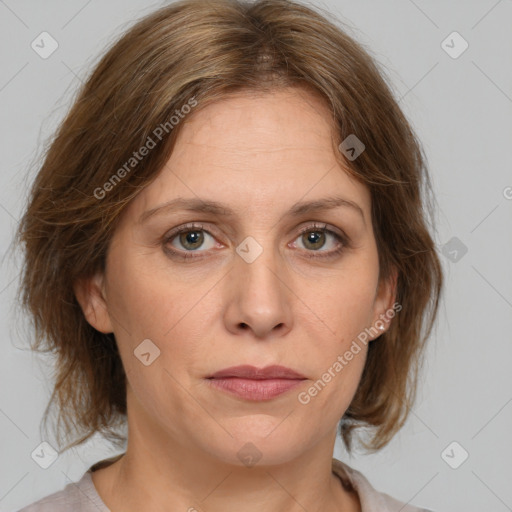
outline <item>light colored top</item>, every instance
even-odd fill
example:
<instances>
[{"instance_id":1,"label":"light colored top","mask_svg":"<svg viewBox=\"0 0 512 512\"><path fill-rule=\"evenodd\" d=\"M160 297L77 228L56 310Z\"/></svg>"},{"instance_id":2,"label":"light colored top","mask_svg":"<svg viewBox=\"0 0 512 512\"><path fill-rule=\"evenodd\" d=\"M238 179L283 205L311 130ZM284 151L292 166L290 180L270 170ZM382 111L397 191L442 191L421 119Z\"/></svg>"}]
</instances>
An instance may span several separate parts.
<instances>
[{"instance_id":1,"label":"light colored top","mask_svg":"<svg viewBox=\"0 0 512 512\"><path fill-rule=\"evenodd\" d=\"M120 458L123 453L112 458L101 461L90 467L78 482L69 484L62 490L52 494L22 509L17 512L110 512L97 492L91 477L92 471L106 466ZM337 475L347 490L354 489L360 498L362 512L433 512L426 509L408 505L374 489L363 474L340 461L333 458L332 465L333 473Z\"/></svg>"}]
</instances>

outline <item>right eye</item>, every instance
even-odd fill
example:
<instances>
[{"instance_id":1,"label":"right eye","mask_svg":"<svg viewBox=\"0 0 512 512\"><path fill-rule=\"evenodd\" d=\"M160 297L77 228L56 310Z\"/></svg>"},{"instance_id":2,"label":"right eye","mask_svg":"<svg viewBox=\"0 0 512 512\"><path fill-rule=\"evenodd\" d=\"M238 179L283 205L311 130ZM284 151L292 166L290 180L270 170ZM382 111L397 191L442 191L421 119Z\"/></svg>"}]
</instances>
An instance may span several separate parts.
<instances>
[{"instance_id":1,"label":"right eye","mask_svg":"<svg viewBox=\"0 0 512 512\"><path fill-rule=\"evenodd\" d=\"M194 252L207 252L205 251L198 251L205 244L205 237L207 240L209 236L212 240L206 249L210 249L215 246L215 240L211 234L203 228L202 224L191 223L177 228L173 230L165 236L164 244L168 252L178 257L189 258L197 257L189 253Z\"/></svg>"}]
</instances>

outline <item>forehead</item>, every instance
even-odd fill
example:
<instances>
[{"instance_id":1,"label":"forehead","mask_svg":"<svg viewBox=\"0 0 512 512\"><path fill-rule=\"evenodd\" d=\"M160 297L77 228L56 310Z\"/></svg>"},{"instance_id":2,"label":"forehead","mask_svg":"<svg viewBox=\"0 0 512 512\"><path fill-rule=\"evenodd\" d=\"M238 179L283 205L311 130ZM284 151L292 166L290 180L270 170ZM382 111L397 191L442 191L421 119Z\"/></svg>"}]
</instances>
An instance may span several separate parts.
<instances>
[{"instance_id":1,"label":"forehead","mask_svg":"<svg viewBox=\"0 0 512 512\"><path fill-rule=\"evenodd\" d=\"M288 88L270 92L243 91L235 93L207 105L203 108L199 107L185 122L180 136L183 142L193 142L197 144L223 144L234 148L242 146L244 150L272 151L280 148L297 147L307 138L309 147L325 148L325 144L332 136L332 115L324 101L317 95L299 88Z\"/></svg>"},{"instance_id":2,"label":"forehead","mask_svg":"<svg viewBox=\"0 0 512 512\"><path fill-rule=\"evenodd\" d=\"M228 159L232 163L237 163L237 157L245 158L243 166L252 165L245 157L263 157L269 162L300 155L313 158L317 161L322 155L327 158L332 155L331 142L332 135L331 114L322 100L308 92L300 89L285 89L267 93L255 92L240 92L221 99L204 107L193 113L189 118L185 118L174 153L175 160L180 157L180 153L188 150L187 146L193 146L194 150L187 155L188 159L208 157L212 160L216 158Z\"/></svg>"},{"instance_id":3,"label":"forehead","mask_svg":"<svg viewBox=\"0 0 512 512\"><path fill-rule=\"evenodd\" d=\"M339 193L360 203L363 209L369 209L369 193L365 186L347 174L334 152L332 115L324 102L319 97L303 90L288 89L269 93L240 92L196 109L181 121L180 132L171 156L155 181L136 198L134 208L139 212L177 197L211 199L231 205L235 211L238 205L247 215L248 203L268 214L270 206L288 206L300 200L309 200Z\"/></svg>"}]
</instances>

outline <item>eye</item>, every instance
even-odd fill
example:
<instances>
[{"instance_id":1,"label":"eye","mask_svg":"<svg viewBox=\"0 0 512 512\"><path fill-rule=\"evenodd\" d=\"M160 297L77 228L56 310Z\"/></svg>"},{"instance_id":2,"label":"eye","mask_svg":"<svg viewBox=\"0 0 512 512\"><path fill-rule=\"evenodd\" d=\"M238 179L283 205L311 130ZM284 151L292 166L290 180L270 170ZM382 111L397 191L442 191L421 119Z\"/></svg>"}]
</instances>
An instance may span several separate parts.
<instances>
[{"instance_id":1,"label":"eye","mask_svg":"<svg viewBox=\"0 0 512 512\"><path fill-rule=\"evenodd\" d=\"M195 252L204 252L202 251L198 251L201 247L206 250L215 247L215 240L209 232L203 229L203 225L199 224L187 224L174 230L166 236L164 242L168 251L172 254L185 258L196 257L186 253ZM210 238L210 242L204 248L205 242ZM174 248L178 250L171 249L169 245Z\"/></svg>"},{"instance_id":2,"label":"eye","mask_svg":"<svg viewBox=\"0 0 512 512\"><path fill-rule=\"evenodd\" d=\"M300 240L302 247L310 253L322 253L320 254L308 254L307 257L331 257L341 253L348 244L348 238L332 230L327 228L327 225L316 225L306 227L301 230L300 235L297 240ZM334 248L322 250L326 245ZM329 245L329 238L331 239L331 243Z\"/></svg>"}]
</instances>

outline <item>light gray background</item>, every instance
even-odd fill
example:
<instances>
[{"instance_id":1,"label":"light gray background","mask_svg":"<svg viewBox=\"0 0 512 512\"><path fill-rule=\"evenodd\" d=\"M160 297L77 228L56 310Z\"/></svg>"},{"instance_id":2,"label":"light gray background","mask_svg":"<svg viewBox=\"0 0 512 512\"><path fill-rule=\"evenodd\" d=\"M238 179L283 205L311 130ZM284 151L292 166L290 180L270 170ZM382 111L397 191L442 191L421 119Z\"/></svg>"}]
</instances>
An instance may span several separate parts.
<instances>
[{"instance_id":1,"label":"light gray background","mask_svg":"<svg viewBox=\"0 0 512 512\"><path fill-rule=\"evenodd\" d=\"M510 365L512 350L512 199L511 145L512 137L512 0L434 1L411 0L373 1L327 0L313 3L337 14L353 28L352 35L369 48L388 70L404 110L426 148L439 207L436 241L446 274L446 289L436 330L431 339L424 381L407 425L387 448L375 455L348 458L338 442L335 455L363 472L375 487L405 501L441 512L512 511L511 460L512 391ZM39 423L50 392L51 366L32 356L15 319L14 300L20 262L8 258L7 251L21 212L27 186L34 174L44 143L66 111L74 91L103 50L129 23L163 4L141 0L109 1L0 1L0 34L1 48L0 93L1 116L0 231L3 258L0 285L2 339L0 417L0 511L15 510L78 479L92 463L111 454L102 442L92 442L80 449L64 454L45 471L31 459L31 453L41 443ZM44 30L57 40L60 48L46 60L39 57L29 45ZM446 54L440 43L455 30L470 44L467 50L455 59ZM452 469L440 454L455 440L470 456L458 469ZM468 249L456 263L443 255L443 247L455 236ZM461 448L456 448L447 458L457 463Z\"/></svg>"}]
</instances>

